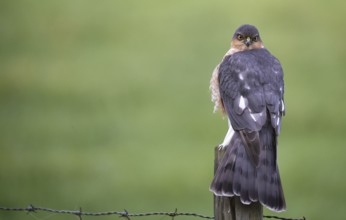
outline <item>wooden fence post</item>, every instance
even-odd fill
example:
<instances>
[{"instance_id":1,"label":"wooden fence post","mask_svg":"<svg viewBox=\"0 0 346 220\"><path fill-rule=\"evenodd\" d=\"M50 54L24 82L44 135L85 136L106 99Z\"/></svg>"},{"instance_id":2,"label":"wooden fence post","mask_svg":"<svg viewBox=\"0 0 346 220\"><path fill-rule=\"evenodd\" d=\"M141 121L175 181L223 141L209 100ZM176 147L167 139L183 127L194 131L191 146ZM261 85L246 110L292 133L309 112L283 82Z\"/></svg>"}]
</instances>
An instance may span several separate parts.
<instances>
[{"instance_id":1,"label":"wooden fence post","mask_svg":"<svg viewBox=\"0 0 346 220\"><path fill-rule=\"evenodd\" d=\"M231 197L215 196L214 194L214 212L215 220L263 220L263 209L262 205L258 202L247 205L242 204L239 197ZM215 149L214 172L215 173L217 169L219 164L224 156L226 148L220 149L219 151L218 145Z\"/></svg>"}]
</instances>

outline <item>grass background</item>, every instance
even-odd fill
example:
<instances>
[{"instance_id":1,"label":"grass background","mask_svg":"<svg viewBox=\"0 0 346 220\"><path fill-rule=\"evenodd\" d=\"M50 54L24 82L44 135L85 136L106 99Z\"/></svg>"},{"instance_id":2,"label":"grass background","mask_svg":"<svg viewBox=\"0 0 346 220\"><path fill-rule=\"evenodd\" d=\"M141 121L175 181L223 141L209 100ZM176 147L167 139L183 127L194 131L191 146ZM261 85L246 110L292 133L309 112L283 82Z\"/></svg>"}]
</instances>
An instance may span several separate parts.
<instances>
[{"instance_id":1,"label":"grass background","mask_svg":"<svg viewBox=\"0 0 346 220\"><path fill-rule=\"evenodd\" d=\"M206 1L189 0L161 1L157 0L53 1L4 1L0 3L0 206L21 207L31 204L59 209L78 209L82 207L84 211L127 210L131 212L166 211L184 211L212 215L212 195L208 190L213 172L213 147L221 142L227 130L227 122L218 114L213 114L208 85L212 70L228 49L231 36L239 24L250 23L258 27L266 47L281 60L285 74L287 115L284 119L279 144L279 165L289 211L278 215L289 217L305 216L309 219L343 219L345 214L346 178L345 138L346 52L345 36L346 2L338 0L300 1L264 0L232 1L228 0ZM0 212L0 219L75 219L75 217L42 213L33 214Z\"/></svg>"}]
</instances>

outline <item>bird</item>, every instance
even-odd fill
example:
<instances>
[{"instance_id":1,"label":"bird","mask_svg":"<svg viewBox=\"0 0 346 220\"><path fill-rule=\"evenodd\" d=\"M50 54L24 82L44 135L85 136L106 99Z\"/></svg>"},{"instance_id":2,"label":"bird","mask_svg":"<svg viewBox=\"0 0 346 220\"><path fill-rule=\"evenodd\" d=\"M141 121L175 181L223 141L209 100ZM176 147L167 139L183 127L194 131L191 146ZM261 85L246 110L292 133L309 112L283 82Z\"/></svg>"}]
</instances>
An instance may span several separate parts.
<instances>
[{"instance_id":1,"label":"bird","mask_svg":"<svg viewBox=\"0 0 346 220\"><path fill-rule=\"evenodd\" d=\"M216 196L239 197L241 202L245 205L258 202L272 211L279 212L287 210L278 165L277 150L282 118L285 114L283 69L279 60L266 49L256 27L247 23L237 28L231 40L231 46L221 61L214 70L210 82L210 88L214 104L214 111L220 109L228 119L228 131L222 143L218 146L219 150L224 149L225 153L214 175L210 189Z\"/></svg>"}]
</instances>

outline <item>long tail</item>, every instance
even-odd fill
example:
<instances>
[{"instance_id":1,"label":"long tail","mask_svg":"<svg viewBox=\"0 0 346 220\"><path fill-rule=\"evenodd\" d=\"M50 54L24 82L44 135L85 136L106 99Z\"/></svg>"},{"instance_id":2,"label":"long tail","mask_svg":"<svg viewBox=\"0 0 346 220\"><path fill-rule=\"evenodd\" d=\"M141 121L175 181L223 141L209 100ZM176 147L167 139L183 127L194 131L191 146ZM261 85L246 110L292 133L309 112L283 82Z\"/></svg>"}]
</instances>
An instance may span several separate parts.
<instances>
[{"instance_id":1,"label":"long tail","mask_svg":"<svg viewBox=\"0 0 346 220\"><path fill-rule=\"evenodd\" d=\"M239 196L243 204L249 204L253 202L259 201L265 206L271 210L277 212L284 211L286 207L284 196L277 164L277 138L274 130L268 122L259 132L259 138L260 142L258 159L258 163L251 162L251 155L249 156L239 131L236 131L216 172L213 180L210 189L216 196L226 196L230 197L235 196Z\"/></svg>"}]
</instances>

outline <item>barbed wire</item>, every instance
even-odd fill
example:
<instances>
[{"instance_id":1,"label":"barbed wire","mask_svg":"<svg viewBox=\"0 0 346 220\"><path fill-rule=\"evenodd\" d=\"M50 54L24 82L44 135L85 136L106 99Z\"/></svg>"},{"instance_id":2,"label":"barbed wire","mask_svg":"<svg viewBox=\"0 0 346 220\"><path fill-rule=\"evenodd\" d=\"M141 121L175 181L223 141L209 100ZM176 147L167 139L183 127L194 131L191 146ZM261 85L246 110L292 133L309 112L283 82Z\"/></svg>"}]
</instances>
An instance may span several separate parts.
<instances>
[{"instance_id":1,"label":"barbed wire","mask_svg":"<svg viewBox=\"0 0 346 220\"><path fill-rule=\"evenodd\" d=\"M285 218L276 216L264 215L263 214L263 218L270 218L274 219L287 220L305 220L307 219L303 216L302 218L295 218L297 219L293 218Z\"/></svg>"},{"instance_id":2,"label":"barbed wire","mask_svg":"<svg viewBox=\"0 0 346 220\"><path fill-rule=\"evenodd\" d=\"M157 212L135 213L130 213L126 210L120 212L120 211L93 212L83 212L81 207L79 210L56 210L51 208L39 207L34 206L31 204L24 208L16 208L0 207L0 211L15 211L19 212L23 211L28 212L38 212L38 211L54 213L59 214L68 214L77 216L81 220L82 220L82 216L102 216L117 215L120 217L127 218L125 219L130 220L130 217L134 217L155 216L168 216L173 218L179 216L188 216L206 219L214 219L214 216L207 216L195 213L183 212L179 212L176 208L174 212ZM283 220L305 220L305 217L299 218L285 218L274 216L264 215L263 218L271 218Z\"/></svg>"}]
</instances>

